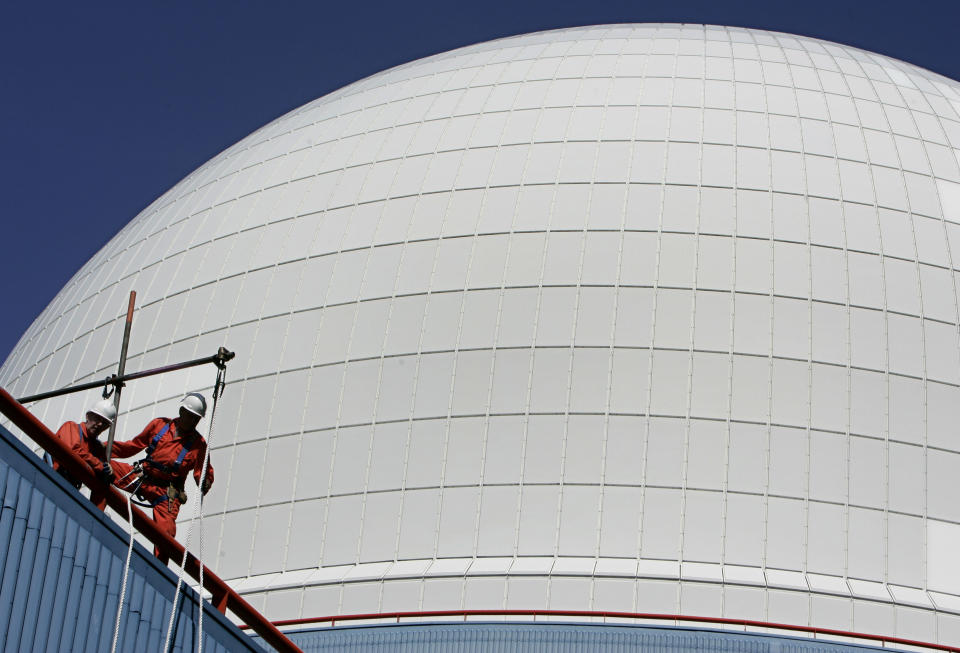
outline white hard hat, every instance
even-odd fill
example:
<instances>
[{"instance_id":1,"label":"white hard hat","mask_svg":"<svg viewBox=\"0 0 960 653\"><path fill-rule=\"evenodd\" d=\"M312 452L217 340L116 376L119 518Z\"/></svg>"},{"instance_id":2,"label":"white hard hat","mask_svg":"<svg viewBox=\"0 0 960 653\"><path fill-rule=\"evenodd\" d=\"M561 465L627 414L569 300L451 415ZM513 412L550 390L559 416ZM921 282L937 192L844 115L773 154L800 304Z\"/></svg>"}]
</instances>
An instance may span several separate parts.
<instances>
[{"instance_id":1,"label":"white hard hat","mask_svg":"<svg viewBox=\"0 0 960 653\"><path fill-rule=\"evenodd\" d=\"M111 423L113 423L117 415L117 410L112 400L108 399L102 399L94 404L87 412L92 413L101 417Z\"/></svg>"},{"instance_id":2,"label":"white hard hat","mask_svg":"<svg viewBox=\"0 0 960 653\"><path fill-rule=\"evenodd\" d=\"M198 393L188 393L181 401L179 406L184 409L202 418L205 416L206 408L207 406L206 401L202 394Z\"/></svg>"}]
</instances>

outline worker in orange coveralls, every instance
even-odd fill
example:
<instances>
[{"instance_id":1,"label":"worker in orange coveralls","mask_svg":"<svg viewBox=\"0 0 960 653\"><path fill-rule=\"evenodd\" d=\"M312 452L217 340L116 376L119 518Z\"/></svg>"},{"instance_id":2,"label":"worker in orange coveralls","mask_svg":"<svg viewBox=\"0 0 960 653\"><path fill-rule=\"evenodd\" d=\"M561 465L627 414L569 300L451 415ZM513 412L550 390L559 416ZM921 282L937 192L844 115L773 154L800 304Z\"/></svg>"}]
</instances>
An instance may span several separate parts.
<instances>
[{"instance_id":1,"label":"worker in orange coveralls","mask_svg":"<svg viewBox=\"0 0 960 653\"><path fill-rule=\"evenodd\" d=\"M67 421L58 429L56 436L79 457L87 463L101 481L109 485L114 480L114 470L105 463L106 451L98 436L109 427L116 418L117 412L113 402L107 399L102 399L93 405L85 414L85 421L81 423ZM78 490L82 486L80 482L73 478L58 461L53 461L53 468ZM93 492L90 499L102 510L106 504L105 498L101 493Z\"/></svg>"},{"instance_id":2,"label":"worker in orange coveralls","mask_svg":"<svg viewBox=\"0 0 960 653\"><path fill-rule=\"evenodd\" d=\"M119 458L128 458L146 449L146 458L142 460L140 477L116 485L133 493L153 506L153 517L158 526L172 537L176 535L176 520L180 507L188 499L184 489L185 480L191 471L204 496L213 484L214 471L208 460L206 477L201 480L207 443L195 428L206 412L206 400L200 393L190 393L180 401L178 417L173 419L161 417L152 420L140 434L131 440L114 442L112 453ZM132 466L120 462L127 474L137 470ZM155 548L155 555L166 563L166 558ZM116 474L122 478L120 469L115 469Z\"/></svg>"}]
</instances>

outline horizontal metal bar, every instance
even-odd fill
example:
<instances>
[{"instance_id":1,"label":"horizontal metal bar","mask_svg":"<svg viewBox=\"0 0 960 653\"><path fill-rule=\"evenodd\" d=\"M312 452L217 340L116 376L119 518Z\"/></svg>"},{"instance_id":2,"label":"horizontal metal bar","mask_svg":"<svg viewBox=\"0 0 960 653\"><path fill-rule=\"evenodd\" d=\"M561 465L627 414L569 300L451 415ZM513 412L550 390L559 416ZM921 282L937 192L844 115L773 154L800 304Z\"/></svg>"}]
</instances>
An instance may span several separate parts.
<instances>
[{"instance_id":1,"label":"horizontal metal bar","mask_svg":"<svg viewBox=\"0 0 960 653\"><path fill-rule=\"evenodd\" d=\"M221 366L235 357L235 353L221 347L215 355L128 374L120 375L112 375L100 381L87 382L50 391L18 398L16 402L23 404L49 398L102 387L106 385L120 386L129 381L206 364L211 363Z\"/></svg>"},{"instance_id":2,"label":"horizontal metal bar","mask_svg":"<svg viewBox=\"0 0 960 653\"><path fill-rule=\"evenodd\" d=\"M0 387L0 412L28 436L48 452L74 477L96 492L105 495L109 506L126 520L127 510L127 497L111 485L105 485L96 477L92 469L31 413ZM203 587L216 597L226 596L225 604L237 617L250 624L251 628L279 652L302 653L299 648L228 585L208 568L204 566L203 577ZM171 560L183 560L184 547L166 533L160 530L154 521L138 508L131 505L134 527ZM201 563L194 555L188 554L184 570L193 578L199 581ZM224 603L222 598L217 602Z\"/></svg>"}]
</instances>

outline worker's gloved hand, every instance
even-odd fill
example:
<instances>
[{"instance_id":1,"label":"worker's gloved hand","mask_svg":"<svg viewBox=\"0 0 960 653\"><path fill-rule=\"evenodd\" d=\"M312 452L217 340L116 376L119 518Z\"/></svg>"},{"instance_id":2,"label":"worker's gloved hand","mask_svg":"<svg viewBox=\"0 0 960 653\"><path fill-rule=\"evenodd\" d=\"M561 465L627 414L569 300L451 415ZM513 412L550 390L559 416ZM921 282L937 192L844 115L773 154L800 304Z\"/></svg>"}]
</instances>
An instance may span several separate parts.
<instances>
[{"instance_id":1,"label":"worker's gloved hand","mask_svg":"<svg viewBox=\"0 0 960 653\"><path fill-rule=\"evenodd\" d=\"M206 479L201 483L201 484L200 488L203 495L205 496L208 492L210 489L212 484Z\"/></svg>"},{"instance_id":2,"label":"worker's gloved hand","mask_svg":"<svg viewBox=\"0 0 960 653\"><path fill-rule=\"evenodd\" d=\"M100 470L96 472L97 477L104 483L108 485L112 484L115 478L114 473L110 466L104 465Z\"/></svg>"}]
</instances>

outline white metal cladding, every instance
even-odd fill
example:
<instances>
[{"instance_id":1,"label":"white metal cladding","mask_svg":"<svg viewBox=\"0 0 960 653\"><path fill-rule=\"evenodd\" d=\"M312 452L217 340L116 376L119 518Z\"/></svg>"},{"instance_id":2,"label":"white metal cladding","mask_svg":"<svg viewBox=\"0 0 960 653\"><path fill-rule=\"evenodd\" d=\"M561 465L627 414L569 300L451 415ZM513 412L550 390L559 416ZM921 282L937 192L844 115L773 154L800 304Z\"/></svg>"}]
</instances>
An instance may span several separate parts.
<instances>
[{"instance_id":1,"label":"white metal cladding","mask_svg":"<svg viewBox=\"0 0 960 653\"><path fill-rule=\"evenodd\" d=\"M960 84L903 62L824 41L754 30L677 25L617 25L544 32L472 46L385 71L292 111L211 160L147 208L82 268L29 329L0 372L0 382L16 394L104 376L116 365L126 293L138 290L129 371L213 353L221 343L238 352L211 444L218 482L204 507L208 561L272 618L430 608L573 608L737 616L960 643L960 502L958 301L954 253L960 245ZM120 437L130 437L153 415L173 412L181 392L212 384L210 369L139 381L125 391ZM50 426L79 415L88 396L40 403L34 408Z\"/></svg>"}]
</instances>

